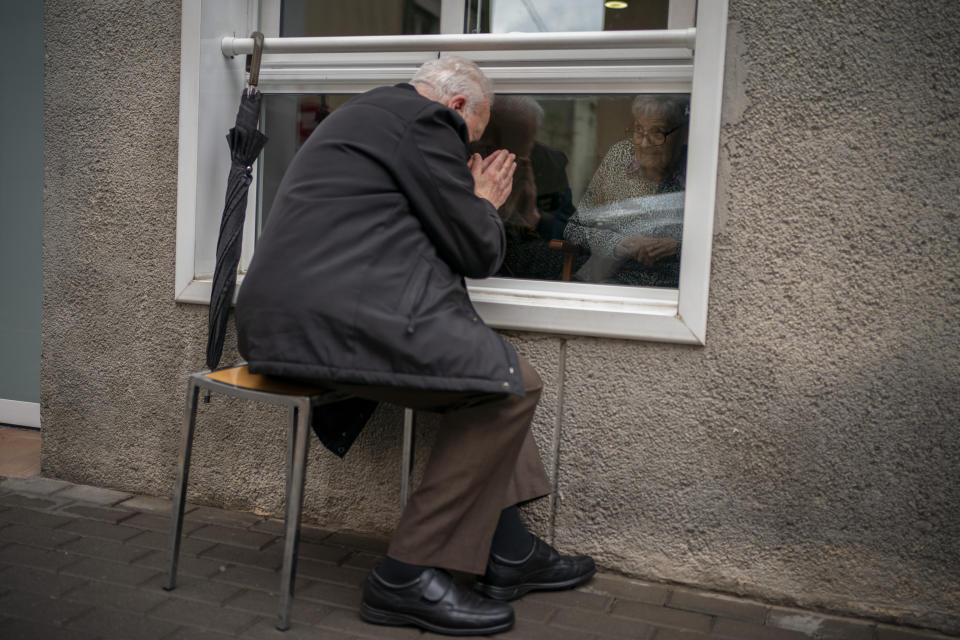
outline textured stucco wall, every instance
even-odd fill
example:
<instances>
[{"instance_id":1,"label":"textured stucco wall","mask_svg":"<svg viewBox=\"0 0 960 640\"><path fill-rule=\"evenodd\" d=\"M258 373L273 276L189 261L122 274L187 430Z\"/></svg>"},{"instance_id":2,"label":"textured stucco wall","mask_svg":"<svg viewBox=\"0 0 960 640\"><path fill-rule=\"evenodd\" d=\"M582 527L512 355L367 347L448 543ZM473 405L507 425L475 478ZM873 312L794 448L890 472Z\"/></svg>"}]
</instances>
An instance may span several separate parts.
<instances>
[{"instance_id":1,"label":"textured stucco wall","mask_svg":"<svg viewBox=\"0 0 960 640\"><path fill-rule=\"evenodd\" d=\"M509 337L539 368L548 387L535 422L536 435L559 492L527 511L534 527L562 547L592 552L603 565L631 574L960 631L960 336L958 270L958 114L960 2L817 2L731 0L717 218L706 347L512 333ZM168 494L175 460L186 373L201 368L207 309L173 303L180 6L167 2L47 0L43 370L44 474L150 494ZM200 416L191 486L194 501L273 512L281 507L282 414L217 398ZM306 497L307 518L360 530L388 532L397 516L400 410L384 409L343 463L314 446ZM435 422L427 418L418 437L418 461L425 460Z\"/></svg>"}]
</instances>

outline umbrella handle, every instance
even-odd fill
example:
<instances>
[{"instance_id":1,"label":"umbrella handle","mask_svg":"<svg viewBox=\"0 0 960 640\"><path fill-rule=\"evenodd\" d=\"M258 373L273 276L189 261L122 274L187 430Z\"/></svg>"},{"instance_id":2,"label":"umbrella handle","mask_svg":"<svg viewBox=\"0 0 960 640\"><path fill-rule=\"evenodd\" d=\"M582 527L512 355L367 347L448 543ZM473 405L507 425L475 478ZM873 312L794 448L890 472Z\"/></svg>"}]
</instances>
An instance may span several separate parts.
<instances>
[{"instance_id":1,"label":"umbrella handle","mask_svg":"<svg viewBox=\"0 0 960 640\"><path fill-rule=\"evenodd\" d=\"M254 47L252 55L248 58L249 68L249 86L255 88L258 84L264 41L264 34L258 31L254 31L251 35L254 41Z\"/></svg>"}]
</instances>

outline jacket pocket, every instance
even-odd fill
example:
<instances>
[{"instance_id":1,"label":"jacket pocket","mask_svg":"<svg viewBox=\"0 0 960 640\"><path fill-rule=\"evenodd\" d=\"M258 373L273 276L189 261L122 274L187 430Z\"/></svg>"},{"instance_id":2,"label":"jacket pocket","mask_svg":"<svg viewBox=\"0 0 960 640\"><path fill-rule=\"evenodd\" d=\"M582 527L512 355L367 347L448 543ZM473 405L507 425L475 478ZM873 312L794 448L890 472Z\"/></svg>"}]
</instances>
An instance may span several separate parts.
<instances>
[{"instance_id":1,"label":"jacket pocket","mask_svg":"<svg viewBox=\"0 0 960 640\"><path fill-rule=\"evenodd\" d=\"M418 260L414 270L406 284L399 304L398 313L407 319L406 333L413 333L415 329L417 316L425 298L432 268L430 264L422 256Z\"/></svg>"}]
</instances>

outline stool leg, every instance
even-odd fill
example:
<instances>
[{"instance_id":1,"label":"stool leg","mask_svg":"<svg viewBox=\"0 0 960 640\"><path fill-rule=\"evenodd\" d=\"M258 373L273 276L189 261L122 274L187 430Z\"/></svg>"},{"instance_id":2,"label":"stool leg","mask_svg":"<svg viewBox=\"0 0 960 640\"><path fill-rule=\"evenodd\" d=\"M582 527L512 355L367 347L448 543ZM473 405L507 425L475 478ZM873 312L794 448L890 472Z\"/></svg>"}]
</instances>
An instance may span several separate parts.
<instances>
[{"instance_id":1,"label":"stool leg","mask_svg":"<svg viewBox=\"0 0 960 640\"><path fill-rule=\"evenodd\" d=\"M168 548L166 575L164 589L171 590L175 588L178 559L180 547L186 492L198 402L199 387L192 378L188 384L186 406L182 431L181 449L179 459L172 500L171 524Z\"/></svg>"},{"instance_id":2,"label":"stool leg","mask_svg":"<svg viewBox=\"0 0 960 640\"><path fill-rule=\"evenodd\" d=\"M280 605L276 629L283 631L289 628L293 597L300 529L300 522L305 475L306 460L308 451L311 413L311 405L308 397L305 401L290 409L293 429L290 434L290 438L295 441L292 459L292 466L288 467L288 473L285 522L285 537L280 595Z\"/></svg>"},{"instance_id":3,"label":"stool leg","mask_svg":"<svg viewBox=\"0 0 960 640\"><path fill-rule=\"evenodd\" d=\"M413 410L409 408L404 408L404 426L402 448L401 473L401 485L400 492L401 508L405 507L408 501L411 491L411 478L414 460L414 441L415 415Z\"/></svg>"},{"instance_id":4,"label":"stool leg","mask_svg":"<svg viewBox=\"0 0 960 640\"><path fill-rule=\"evenodd\" d=\"M295 452L296 434L298 433L298 412L296 407L291 407L288 413L288 435L286 445L286 471L285 496L288 501L291 494L291 485L293 477L292 469L294 468L295 460L294 456Z\"/></svg>"}]
</instances>

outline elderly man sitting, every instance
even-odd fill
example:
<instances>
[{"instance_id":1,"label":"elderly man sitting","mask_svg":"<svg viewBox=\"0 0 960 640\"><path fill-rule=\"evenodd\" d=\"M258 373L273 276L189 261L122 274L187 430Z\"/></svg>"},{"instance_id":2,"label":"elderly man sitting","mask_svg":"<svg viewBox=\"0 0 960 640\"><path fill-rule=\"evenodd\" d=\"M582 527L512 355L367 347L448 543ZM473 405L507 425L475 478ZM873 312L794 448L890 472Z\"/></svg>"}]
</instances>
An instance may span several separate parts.
<instances>
[{"instance_id":1,"label":"elderly man sitting","mask_svg":"<svg viewBox=\"0 0 960 640\"><path fill-rule=\"evenodd\" d=\"M569 588L587 581L596 571L591 557L563 556L524 528L515 505L548 494L551 487L528 429L543 385L534 368L476 315L463 280L495 274L505 254L504 227L496 211L510 193L516 158L503 148L483 157L468 154L467 143L480 137L488 123L492 94L490 82L471 61L447 56L422 65L410 83L379 88L356 97L327 117L304 144L287 170L239 294L237 316L240 350L253 372L320 382L363 399L340 408L337 425L314 425L323 443L343 455L377 402L390 402L443 414L440 430L422 481L404 509L383 562L371 572L364 586L361 616L370 623L415 626L447 635L488 634L510 629L515 619L509 601L532 590ZM455 583L447 569L481 575L474 592Z\"/></svg>"}]
</instances>

